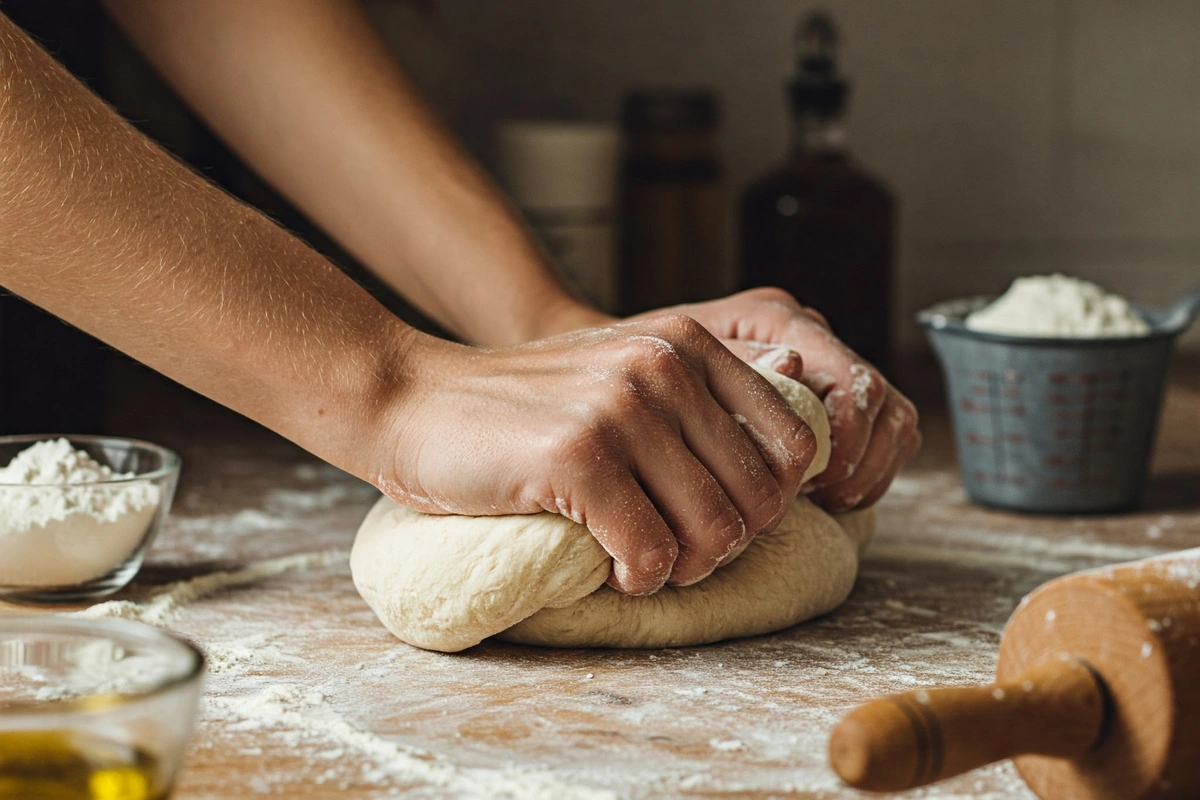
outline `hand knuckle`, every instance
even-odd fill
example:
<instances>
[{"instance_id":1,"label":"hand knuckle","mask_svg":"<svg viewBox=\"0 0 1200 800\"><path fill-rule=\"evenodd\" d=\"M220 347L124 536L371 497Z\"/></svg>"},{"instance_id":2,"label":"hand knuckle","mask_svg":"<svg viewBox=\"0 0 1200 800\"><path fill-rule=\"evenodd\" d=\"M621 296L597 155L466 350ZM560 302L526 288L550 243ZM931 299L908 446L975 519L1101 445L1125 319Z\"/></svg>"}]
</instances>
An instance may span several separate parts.
<instances>
[{"instance_id":1,"label":"hand knuckle","mask_svg":"<svg viewBox=\"0 0 1200 800\"><path fill-rule=\"evenodd\" d=\"M632 572L638 576L639 582L656 589L665 582L678 558L679 554L679 546L677 541L671 537L647 548L632 558L629 567Z\"/></svg>"},{"instance_id":2,"label":"hand knuckle","mask_svg":"<svg viewBox=\"0 0 1200 800\"><path fill-rule=\"evenodd\" d=\"M708 336L707 330L692 317L684 314L665 314L654 318L656 329L663 337L671 341L685 342Z\"/></svg>"},{"instance_id":3,"label":"hand knuckle","mask_svg":"<svg viewBox=\"0 0 1200 800\"><path fill-rule=\"evenodd\" d=\"M864 373L866 379L864 388L868 406L877 409L883 406L889 397L890 387L886 380L874 367L867 367Z\"/></svg>"},{"instance_id":4,"label":"hand knuckle","mask_svg":"<svg viewBox=\"0 0 1200 800\"><path fill-rule=\"evenodd\" d=\"M657 336L638 336L629 339L618 356L619 366L617 372L627 381L639 383L650 377L674 370L682 366L683 360L675 346L665 338Z\"/></svg>"},{"instance_id":5,"label":"hand knuckle","mask_svg":"<svg viewBox=\"0 0 1200 800\"><path fill-rule=\"evenodd\" d=\"M598 410L596 415L600 417L600 422L607 420L609 415L619 418L626 418L631 414L638 413L645 405L645 394L642 387L642 377L634 370L628 370L617 380L610 383L606 388L601 405L602 410Z\"/></svg>"},{"instance_id":6,"label":"hand knuckle","mask_svg":"<svg viewBox=\"0 0 1200 800\"><path fill-rule=\"evenodd\" d=\"M761 287L748 290L743 294L748 298L769 303L783 304L799 308L800 304L796 300L790 293L781 288L773 286Z\"/></svg>"},{"instance_id":7,"label":"hand knuckle","mask_svg":"<svg viewBox=\"0 0 1200 800\"><path fill-rule=\"evenodd\" d=\"M789 479L793 479L798 483L811 462L817 451L817 442L815 432L802 420L798 416L786 422L781 441L788 457L784 461L781 467Z\"/></svg>"},{"instance_id":8,"label":"hand knuckle","mask_svg":"<svg viewBox=\"0 0 1200 800\"><path fill-rule=\"evenodd\" d=\"M748 530L757 533L773 519L777 516L782 509L784 498L783 491L778 482L769 478L763 478L756 487L751 503L745 515L745 525ZM797 485L802 477L802 472L793 477Z\"/></svg>"},{"instance_id":9,"label":"hand knuckle","mask_svg":"<svg viewBox=\"0 0 1200 800\"><path fill-rule=\"evenodd\" d=\"M731 509L713 522L707 536L693 546L694 555L706 565L713 565L741 543L746 535L748 529L747 523L735 510Z\"/></svg>"}]
</instances>

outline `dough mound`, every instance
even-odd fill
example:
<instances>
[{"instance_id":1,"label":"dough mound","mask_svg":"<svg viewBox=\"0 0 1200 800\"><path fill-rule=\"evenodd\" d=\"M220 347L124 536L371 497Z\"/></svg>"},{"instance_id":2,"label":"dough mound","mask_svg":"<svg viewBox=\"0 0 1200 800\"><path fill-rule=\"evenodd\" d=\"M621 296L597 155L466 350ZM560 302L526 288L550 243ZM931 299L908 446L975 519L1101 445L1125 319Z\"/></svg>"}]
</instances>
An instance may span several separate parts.
<instances>
[{"instance_id":1,"label":"dough mound","mask_svg":"<svg viewBox=\"0 0 1200 800\"><path fill-rule=\"evenodd\" d=\"M665 587L651 596L630 597L605 586L612 560L585 527L555 513L478 517L425 515L383 498L373 507L359 529L350 558L355 586L386 627L402 641L426 649L456 653L492 636L515 642L548 646L642 648L696 645L777 631L836 608L848 596L856 578L859 556L874 529L872 509L833 517L801 497L774 532L756 537L739 557L690 587ZM759 369L817 434L818 450L805 479L825 469L830 451L829 424L822 404L806 387L781 375Z\"/></svg>"},{"instance_id":2,"label":"dough mound","mask_svg":"<svg viewBox=\"0 0 1200 800\"><path fill-rule=\"evenodd\" d=\"M697 584L679 588L667 586L650 596L630 597L604 585L576 602L560 607L548 606L497 635L499 639L526 644L573 647L652 648L695 645L775 632L837 608L849 594L856 578L860 542L864 547L873 526L873 509L854 513L842 524L807 500L798 500L775 532L760 536L737 558Z\"/></svg>"}]
</instances>

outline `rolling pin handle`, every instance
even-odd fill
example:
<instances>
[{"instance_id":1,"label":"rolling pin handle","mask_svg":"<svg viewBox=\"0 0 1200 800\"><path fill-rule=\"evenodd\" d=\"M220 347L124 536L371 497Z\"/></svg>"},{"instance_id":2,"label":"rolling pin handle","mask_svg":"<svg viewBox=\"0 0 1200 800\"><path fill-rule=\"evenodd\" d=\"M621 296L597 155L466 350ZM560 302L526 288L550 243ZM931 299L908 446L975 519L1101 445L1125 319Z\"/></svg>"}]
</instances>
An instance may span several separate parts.
<instances>
[{"instance_id":1,"label":"rolling pin handle","mask_svg":"<svg viewBox=\"0 0 1200 800\"><path fill-rule=\"evenodd\" d=\"M924 785L1027 752L1069 758L1084 756L1101 738L1108 712L1107 691L1091 667L1075 659L1057 659L1037 665L1010 683L1000 685L915 691L883 697L852 710L836 728L830 741L830 763L841 778L852 787L876 791L899 791Z\"/></svg>"}]
</instances>

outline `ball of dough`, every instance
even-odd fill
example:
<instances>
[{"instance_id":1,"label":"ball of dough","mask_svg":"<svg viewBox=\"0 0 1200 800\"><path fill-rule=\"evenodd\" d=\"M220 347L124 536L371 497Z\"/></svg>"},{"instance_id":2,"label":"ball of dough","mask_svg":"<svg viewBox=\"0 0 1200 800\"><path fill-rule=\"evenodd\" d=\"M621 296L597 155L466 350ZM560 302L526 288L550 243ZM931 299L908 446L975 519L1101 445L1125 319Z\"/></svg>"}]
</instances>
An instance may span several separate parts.
<instances>
[{"instance_id":1,"label":"ball of dough","mask_svg":"<svg viewBox=\"0 0 1200 800\"><path fill-rule=\"evenodd\" d=\"M873 527L873 511L857 512L846 519L844 525L805 499L798 499L775 531L757 537L738 558L698 583L685 587L666 586L650 596L630 597L605 585L567 606L545 608L497 635L504 640L527 644L575 647L653 648L707 644L727 639L771 633L833 610L848 597L857 576L860 543L864 547Z\"/></svg>"},{"instance_id":2,"label":"ball of dough","mask_svg":"<svg viewBox=\"0 0 1200 800\"><path fill-rule=\"evenodd\" d=\"M776 631L835 608L849 593L856 577L859 553L870 537L874 516L868 510L835 519L805 499L798 499L776 531L756 537L740 556L697 584L682 588L665 587L650 597L629 597L605 586L612 560L585 527L555 513L477 517L425 515L381 498L361 525L351 553L351 570L357 589L387 628L401 640L422 648L451 652L464 650L495 634L514 642L560 646L653 647L692 645ZM784 376L759 369L813 430L819 447L805 478L818 474L828 463L830 444L829 422L821 402L806 387Z\"/></svg>"}]
</instances>

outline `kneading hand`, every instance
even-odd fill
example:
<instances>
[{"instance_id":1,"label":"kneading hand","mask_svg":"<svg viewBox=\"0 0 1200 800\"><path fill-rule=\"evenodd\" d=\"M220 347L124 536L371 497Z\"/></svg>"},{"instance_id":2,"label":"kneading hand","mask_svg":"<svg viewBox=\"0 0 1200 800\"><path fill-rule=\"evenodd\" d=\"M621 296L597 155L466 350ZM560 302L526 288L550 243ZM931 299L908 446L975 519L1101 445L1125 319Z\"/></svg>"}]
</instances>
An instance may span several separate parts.
<instances>
[{"instance_id":1,"label":"kneading hand","mask_svg":"<svg viewBox=\"0 0 1200 800\"><path fill-rule=\"evenodd\" d=\"M741 358L756 362L802 382L823 399L831 422L832 452L829 467L813 481L814 500L832 512L871 505L883 495L901 467L916 454L922 440L917 428L918 416L915 407L874 368L837 339L820 313L802 306L784 290L765 288L746 291L720 300L674 307L656 313L682 313L698 321Z\"/></svg>"},{"instance_id":2,"label":"kneading hand","mask_svg":"<svg viewBox=\"0 0 1200 800\"><path fill-rule=\"evenodd\" d=\"M803 475L816 451L815 436L769 383L726 349L695 320L679 314L569 333L510 349L481 350L423 337L416 340L404 359L407 379L389 419L372 480L394 500L427 513L481 515L556 512L587 526L615 560L610 585L629 594L649 594L665 584L689 585L707 576L723 558L743 547L755 535L776 526L797 495Z\"/></svg>"}]
</instances>

